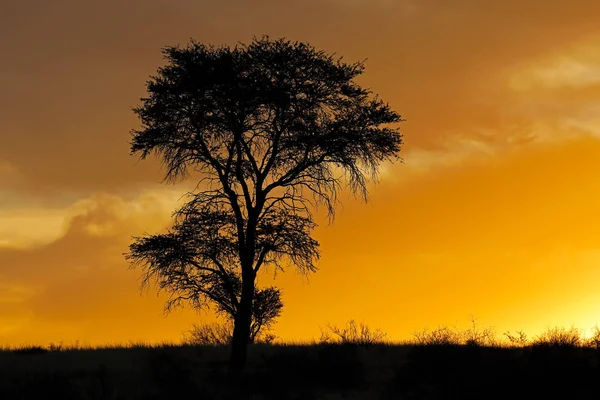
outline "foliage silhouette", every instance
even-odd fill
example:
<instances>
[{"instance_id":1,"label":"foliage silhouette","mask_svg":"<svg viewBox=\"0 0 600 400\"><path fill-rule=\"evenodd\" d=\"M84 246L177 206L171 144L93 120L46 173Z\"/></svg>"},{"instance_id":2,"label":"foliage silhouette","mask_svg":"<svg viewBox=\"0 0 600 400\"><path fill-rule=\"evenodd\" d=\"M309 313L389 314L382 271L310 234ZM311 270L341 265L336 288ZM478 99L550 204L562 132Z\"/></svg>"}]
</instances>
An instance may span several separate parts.
<instances>
[{"instance_id":1,"label":"foliage silhouette","mask_svg":"<svg viewBox=\"0 0 600 400\"><path fill-rule=\"evenodd\" d=\"M264 37L232 48L208 46L192 41L185 47L166 47L164 52L167 62L147 84L148 95L135 110L142 123L142 129L132 131L131 152L143 158L155 153L166 167L165 180L173 182L200 173L198 185L189 195L189 201L175 213L176 227L168 234L135 238L127 256L131 263L142 267L146 280L157 279L161 288L172 291L177 299L200 305L210 300L233 316L234 324L230 363L231 371L241 371L244 365L251 330L253 301L257 295L256 278L258 272L267 265L279 270L292 265L304 273L315 272L319 243L310 236L316 225L313 213L316 207L325 206L331 222L334 216L339 193L345 182L351 192L367 201L367 181L377 179L380 163L398 158L403 139L397 127L381 125L400 123L402 118L386 104L353 80L364 72L364 63L348 64L305 43ZM236 290L236 280L241 283L241 290Z\"/></svg>"},{"instance_id":2,"label":"foliage silhouette","mask_svg":"<svg viewBox=\"0 0 600 400\"><path fill-rule=\"evenodd\" d=\"M518 330L513 334L509 332L511 331L508 331L503 334L507 339L512 346L517 347L523 347L527 345L528 343L527 334L522 330Z\"/></svg>"},{"instance_id":3,"label":"foliage silhouette","mask_svg":"<svg viewBox=\"0 0 600 400\"><path fill-rule=\"evenodd\" d=\"M477 318L471 315L470 322L470 327L463 332L464 341L466 345L475 346L492 346L497 344L496 333L494 329L489 327L481 329L477 324Z\"/></svg>"},{"instance_id":4,"label":"foliage silhouette","mask_svg":"<svg viewBox=\"0 0 600 400\"><path fill-rule=\"evenodd\" d=\"M454 345L458 345L462 344L462 340L460 332L453 330L448 327L439 327L433 330L425 329L421 330L423 331L415 332L414 334L417 344L421 345L434 346Z\"/></svg>"},{"instance_id":5,"label":"foliage silhouette","mask_svg":"<svg viewBox=\"0 0 600 400\"><path fill-rule=\"evenodd\" d=\"M445 326L440 326L435 329L424 329L414 333L416 344L428 346L458 346L462 345L475 346L495 346L500 343L496 338L496 334L494 329L490 327L481 329L477 326L476 319L472 316L470 320L471 326L465 330L455 329Z\"/></svg>"},{"instance_id":6,"label":"foliage silhouette","mask_svg":"<svg viewBox=\"0 0 600 400\"><path fill-rule=\"evenodd\" d=\"M194 324L190 330L184 334L183 343L189 345L212 346L221 346L230 344L233 331L231 324L227 323L209 323L204 324Z\"/></svg>"},{"instance_id":7,"label":"foliage silhouette","mask_svg":"<svg viewBox=\"0 0 600 400\"><path fill-rule=\"evenodd\" d=\"M204 306L203 297L211 300L217 312L223 315L230 320L234 321L242 291L242 280L234 270L212 270L204 265L208 262L202 259L207 253L198 253L202 251L212 251L211 257L224 257L224 251L217 249L207 249L208 246L218 246L218 224L207 222L209 228L205 228L194 216L176 221L170 232L137 239L130 247L130 253L126 256L134 262L148 263L141 285L147 286L154 280L158 281L159 288L170 290L171 296L164 307L167 312L186 301L198 310ZM260 289L255 286L254 299L252 303L250 333L248 340L251 344L264 328L269 328L281 313L283 306L280 290L274 287ZM224 261L217 261L222 267L228 264Z\"/></svg>"},{"instance_id":8,"label":"foliage silhouette","mask_svg":"<svg viewBox=\"0 0 600 400\"><path fill-rule=\"evenodd\" d=\"M583 334L581 330L574 327L567 329L564 327L551 327L533 339L531 346L544 347L579 347L585 345L585 339L583 338Z\"/></svg>"},{"instance_id":9,"label":"foliage silhouette","mask_svg":"<svg viewBox=\"0 0 600 400\"><path fill-rule=\"evenodd\" d=\"M363 322L358 323L354 320L349 320L346 325L341 327L329 324L326 325L326 330L322 330L320 340L321 343L335 343L356 345L365 346L369 346L377 344L381 344L386 336L386 333L379 329L373 329Z\"/></svg>"},{"instance_id":10,"label":"foliage silhouette","mask_svg":"<svg viewBox=\"0 0 600 400\"><path fill-rule=\"evenodd\" d=\"M593 327L592 332L589 338L587 339L586 344L590 347L600 350L600 329L597 325Z\"/></svg>"},{"instance_id":11,"label":"foliage silhouette","mask_svg":"<svg viewBox=\"0 0 600 400\"><path fill-rule=\"evenodd\" d=\"M230 319L220 323L194 324L190 330L185 333L183 343L191 345L214 346L221 346L231 344L233 333L233 321ZM250 343L261 343L270 344L276 339L276 335L264 329L262 329L250 338Z\"/></svg>"}]
</instances>

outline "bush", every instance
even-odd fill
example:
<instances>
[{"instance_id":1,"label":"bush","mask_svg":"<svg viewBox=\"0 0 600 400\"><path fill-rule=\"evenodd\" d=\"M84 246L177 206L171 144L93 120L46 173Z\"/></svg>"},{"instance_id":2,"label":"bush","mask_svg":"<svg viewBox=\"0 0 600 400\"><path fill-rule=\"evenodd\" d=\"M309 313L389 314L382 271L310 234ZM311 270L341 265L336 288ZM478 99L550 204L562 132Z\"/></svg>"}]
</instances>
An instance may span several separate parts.
<instances>
[{"instance_id":1,"label":"bush","mask_svg":"<svg viewBox=\"0 0 600 400\"><path fill-rule=\"evenodd\" d=\"M555 327L553 328L549 328L544 332L535 338L532 343L532 346L539 347L582 347L585 343L581 330L574 327L567 329L563 327Z\"/></svg>"},{"instance_id":2,"label":"bush","mask_svg":"<svg viewBox=\"0 0 600 400\"><path fill-rule=\"evenodd\" d=\"M600 349L600 329L598 326L594 326L591 336L587 339L586 344L586 345L595 349Z\"/></svg>"},{"instance_id":3,"label":"bush","mask_svg":"<svg viewBox=\"0 0 600 400\"><path fill-rule=\"evenodd\" d=\"M356 323L353 319L347 322L345 327L336 327L338 326L328 324L326 325L327 331L321 331L320 343L334 343L349 344L367 346L382 343L387 334L378 328L374 330L364 323Z\"/></svg>"},{"instance_id":4,"label":"bush","mask_svg":"<svg viewBox=\"0 0 600 400\"><path fill-rule=\"evenodd\" d=\"M209 324L194 324L192 327L184 336L183 343L189 345L217 346L230 344L233 332L232 324L228 323L211 323Z\"/></svg>"},{"instance_id":5,"label":"bush","mask_svg":"<svg viewBox=\"0 0 600 400\"><path fill-rule=\"evenodd\" d=\"M462 341L461 338L460 333L451 329L447 327L439 327L431 331L427 329L414 333L415 338L418 345L436 346L453 345L460 345Z\"/></svg>"},{"instance_id":6,"label":"bush","mask_svg":"<svg viewBox=\"0 0 600 400\"><path fill-rule=\"evenodd\" d=\"M524 331L520 330L515 332L515 334L511 334L510 331L505 332L504 334L512 346L517 347L524 347L528 344L527 335Z\"/></svg>"},{"instance_id":7,"label":"bush","mask_svg":"<svg viewBox=\"0 0 600 400\"><path fill-rule=\"evenodd\" d=\"M216 346L230 345L233 333L233 323L229 321L220 323L200 324L196 324L184 334L183 343L187 345ZM254 340L254 343L270 344L278 337L267 330L263 329Z\"/></svg>"},{"instance_id":8,"label":"bush","mask_svg":"<svg viewBox=\"0 0 600 400\"><path fill-rule=\"evenodd\" d=\"M490 327L480 330L476 323L476 318L471 316L471 327L463 331L461 335L465 345L476 346L494 346L498 344L498 342L496 339L496 334L494 329Z\"/></svg>"},{"instance_id":9,"label":"bush","mask_svg":"<svg viewBox=\"0 0 600 400\"><path fill-rule=\"evenodd\" d=\"M460 345L477 346L494 346L498 345L494 328L487 328L481 329L477 326L475 318L471 318L471 327L463 331L441 326L433 330L426 329L414 333L417 345L434 346L456 346Z\"/></svg>"}]
</instances>

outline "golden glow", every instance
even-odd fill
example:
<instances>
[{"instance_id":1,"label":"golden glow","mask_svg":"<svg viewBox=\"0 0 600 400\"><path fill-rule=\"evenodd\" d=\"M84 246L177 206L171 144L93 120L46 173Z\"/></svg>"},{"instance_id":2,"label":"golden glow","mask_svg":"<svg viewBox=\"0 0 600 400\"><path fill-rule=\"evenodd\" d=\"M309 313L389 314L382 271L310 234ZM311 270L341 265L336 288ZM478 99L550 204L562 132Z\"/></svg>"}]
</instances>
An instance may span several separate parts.
<instances>
[{"instance_id":1,"label":"golden glow","mask_svg":"<svg viewBox=\"0 0 600 400\"><path fill-rule=\"evenodd\" d=\"M189 1L95 2L64 1L59 4L38 0L37 4L0 6L0 51L11 55L0 66L0 329L0 344L65 342L102 343L176 340L194 323L214 317L185 310L162 316L163 295L138 293L138 272L128 270L123 256L132 235L164 230L180 197L194 182L160 186L161 172L155 160L140 162L129 156L128 132L138 124L130 109L144 93L144 82L161 63L159 48L194 38L203 42L234 44L262 34L306 41L353 61L368 58L361 82L391 104L407 120L402 127L405 136L404 163L384 166L381 182L372 188L370 204L347 199L330 227L324 221L315 233L322 245L321 269L307 280L292 271L277 275L275 283L283 288L285 308L275 332L286 341L319 337L319 326L355 319L386 330L391 339L408 339L414 331L439 325L464 326L473 314L482 326L495 326L498 333L522 328L531 336L554 324L587 329L600 321L600 75L598 4L585 0L565 1L551 0L492 2L431 0L329 1L239 2L238 7ZM272 284L272 273L261 274L261 284Z\"/></svg>"}]
</instances>

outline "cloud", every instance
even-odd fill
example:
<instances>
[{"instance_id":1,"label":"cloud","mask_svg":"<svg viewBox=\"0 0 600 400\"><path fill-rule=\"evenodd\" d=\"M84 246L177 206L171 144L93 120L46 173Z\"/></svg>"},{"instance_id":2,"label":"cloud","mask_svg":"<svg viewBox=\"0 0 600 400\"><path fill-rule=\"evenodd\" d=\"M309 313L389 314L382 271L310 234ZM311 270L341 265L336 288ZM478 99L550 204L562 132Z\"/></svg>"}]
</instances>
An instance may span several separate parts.
<instances>
[{"instance_id":1,"label":"cloud","mask_svg":"<svg viewBox=\"0 0 600 400\"><path fill-rule=\"evenodd\" d=\"M529 63L517 68L510 81L510 86L513 90L522 91L534 90L538 88L558 89L563 87L582 88L587 86L600 84L600 56L597 51L597 47L600 43L600 38L587 38L584 42L566 49L529 62Z\"/></svg>"},{"instance_id":2,"label":"cloud","mask_svg":"<svg viewBox=\"0 0 600 400\"><path fill-rule=\"evenodd\" d=\"M506 115L510 118L529 122L537 141L542 142L568 140L587 135L600 138L600 113L600 57L596 50L600 42L600 37L592 36L576 42L567 47L530 60L511 70L507 77L507 84L510 91L507 97Z\"/></svg>"},{"instance_id":3,"label":"cloud","mask_svg":"<svg viewBox=\"0 0 600 400\"><path fill-rule=\"evenodd\" d=\"M562 122L565 126L585 132L596 137L600 138L600 102L595 102L586 105L576 112L564 118Z\"/></svg>"},{"instance_id":4,"label":"cloud","mask_svg":"<svg viewBox=\"0 0 600 400\"><path fill-rule=\"evenodd\" d=\"M25 249L47 245L61 238L69 232L75 230L81 233L92 236L126 236L133 227L150 231L161 229L167 223L170 213L180 201L181 189L166 188L159 190L144 192L128 201L116 195L106 194L98 194L86 199L80 200L66 207L53 209L40 207L13 207L0 209L0 248L21 248Z\"/></svg>"},{"instance_id":5,"label":"cloud","mask_svg":"<svg viewBox=\"0 0 600 400\"><path fill-rule=\"evenodd\" d=\"M161 190L146 191L128 199L112 194L98 194L73 204L52 214L44 214L41 209L34 213L28 209L14 214L12 219L0 219L0 225L23 226L30 222L29 229L22 228L20 239L28 246L16 246L17 240L12 238L10 247L0 248L0 328L0 343L20 343L30 341L68 341L81 340L93 343L104 343L122 339L125 331L132 340L154 340L158 337L177 339L182 331L189 326L193 312L174 313L166 324L162 313L165 296L140 296L138 279L139 271L130 271L123 256L133 235L161 232L172 223L170 214L180 201L181 189L165 188Z\"/></svg>"},{"instance_id":6,"label":"cloud","mask_svg":"<svg viewBox=\"0 0 600 400\"><path fill-rule=\"evenodd\" d=\"M497 153L498 148L484 141L478 141L473 139L466 138L454 140L442 150L430 150L416 149L408 152L405 158L405 162L409 169L419 172L430 172L435 169L458 165L466 160L477 158L493 156Z\"/></svg>"},{"instance_id":7,"label":"cloud","mask_svg":"<svg viewBox=\"0 0 600 400\"><path fill-rule=\"evenodd\" d=\"M517 66L506 69L498 68L493 79L489 77L480 77L481 89L472 93L472 97L479 96L479 101L472 100L468 109L457 111L465 114L458 124L448 120L445 130L441 125L435 126L435 140L432 144L409 146L404 154L405 164L404 172L432 173L438 169L475 162L491 162L494 158L506 156L523 147L553 145L560 146L562 142L575 140L587 136L600 138L600 57L596 50L600 42L600 37L592 35L533 57L524 58L517 62ZM412 138L408 134L406 139L409 145ZM463 102L460 98L454 107Z\"/></svg>"},{"instance_id":8,"label":"cloud","mask_svg":"<svg viewBox=\"0 0 600 400\"><path fill-rule=\"evenodd\" d=\"M38 246L50 243L60 237L64 232L64 223L68 210L52 210L40 208L34 209L25 208L23 209L8 209L0 210L0 248L4 247L25 248Z\"/></svg>"}]
</instances>

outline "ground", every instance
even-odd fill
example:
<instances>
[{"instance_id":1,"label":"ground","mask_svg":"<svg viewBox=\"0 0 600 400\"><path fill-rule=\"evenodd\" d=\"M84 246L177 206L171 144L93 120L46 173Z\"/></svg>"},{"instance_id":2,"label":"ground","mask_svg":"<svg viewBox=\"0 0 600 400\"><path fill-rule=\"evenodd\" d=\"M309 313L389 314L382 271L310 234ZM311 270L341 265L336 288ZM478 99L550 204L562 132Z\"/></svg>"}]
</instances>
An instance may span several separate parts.
<instances>
[{"instance_id":1,"label":"ground","mask_svg":"<svg viewBox=\"0 0 600 400\"><path fill-rule=\"evenodd\" d=\"M0 352L0 399L128 399L273 399L488 399L525 398L529 399L562 397L571 399L598 398L600 394L599 350L589 347L558 346L496 347L453 345L438 346L382 345L365 346L330 344L307 345L253 345L249 350L248 367L242 377L232 382L225 372L228 349L224 347L174 346L132 346L120 348L86 349L60 349L27 348Z\"/></svg>"}]
</instances>

